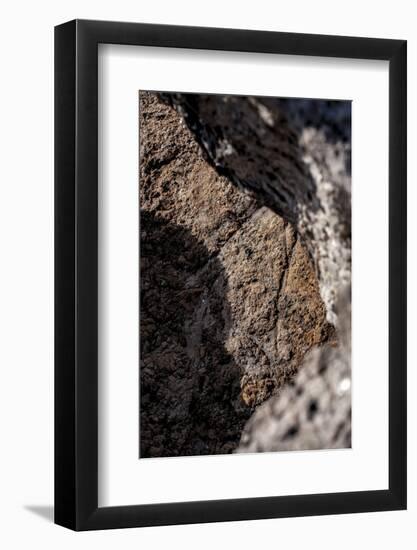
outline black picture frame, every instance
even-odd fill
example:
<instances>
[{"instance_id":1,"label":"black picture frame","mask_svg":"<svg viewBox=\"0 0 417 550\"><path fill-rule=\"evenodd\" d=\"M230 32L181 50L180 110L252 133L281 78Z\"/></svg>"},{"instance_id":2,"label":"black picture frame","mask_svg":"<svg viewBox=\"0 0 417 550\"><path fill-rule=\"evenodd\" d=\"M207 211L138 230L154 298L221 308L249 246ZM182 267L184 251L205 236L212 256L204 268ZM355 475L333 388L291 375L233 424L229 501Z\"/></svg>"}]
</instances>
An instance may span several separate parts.
<instances>
[{"instance_id":1,"label":"black picture frame","mask_svg":"<svg viewBox=\"0 0 417 550\"><path fill-rule=\"evenodd\" d=\"M406 172L406 41L227 29L204 28L96 21L76 20L55 27L55 523L76 530L85 530L332 514L406 509ZM379 60L389 61L389 488L384 490L286 496L112 507L98 507L98 349L98 287L98 45L102 43L152 46Z\"/></svg>"}]
</instances>

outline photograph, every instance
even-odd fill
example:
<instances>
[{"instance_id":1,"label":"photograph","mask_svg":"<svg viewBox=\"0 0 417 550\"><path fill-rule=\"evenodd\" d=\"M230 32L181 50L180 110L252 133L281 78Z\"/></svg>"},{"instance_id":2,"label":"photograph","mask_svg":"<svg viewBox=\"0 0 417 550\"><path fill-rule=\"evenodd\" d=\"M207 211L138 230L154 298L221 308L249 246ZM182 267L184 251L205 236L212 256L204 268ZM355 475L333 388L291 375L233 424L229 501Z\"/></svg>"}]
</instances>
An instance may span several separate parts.
<instances>
[{"instance_id":1,"label":"photograph","mask_svg":"<svg viewBox=\"0 0 417 550\"><path fill-rule=\"evenodd\" d=\"M139 459L147 458L351 448L351 100L344 100L228 95L139 90L139 287L140 291L139 338Z\"/></svg>"},{"instance_id":2,"label":"photograph","mask_svg":"<svg viewBox=\"0 0 417 550\"><path fill-rule=\"evenodd\" d=\"M339 8L334 1L209 3L192 5L189 1L129 2L23 0L3 4L1 114L4 147L1 163L1 337L1 515L0 548L57 550L139 550L213 550L218 547L259 550L272 543L295 550L359 550L368 539L379 550L417 548L417 473L411 465L417 464L417 238L417 101L417 71L417 37L413 3L402 0L379 7L363 2Z\"/></svg>"}]
</instances>

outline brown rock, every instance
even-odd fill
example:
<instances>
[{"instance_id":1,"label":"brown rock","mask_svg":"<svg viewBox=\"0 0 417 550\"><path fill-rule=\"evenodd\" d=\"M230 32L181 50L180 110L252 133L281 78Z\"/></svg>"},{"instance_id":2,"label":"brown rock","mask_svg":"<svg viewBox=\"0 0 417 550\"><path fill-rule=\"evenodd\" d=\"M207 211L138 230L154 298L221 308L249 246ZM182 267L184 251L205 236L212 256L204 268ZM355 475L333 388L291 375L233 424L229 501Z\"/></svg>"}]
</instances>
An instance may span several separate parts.
<instances>
[{"instance_id":1,"label":"brown rock","mask_svg":"<svg viewBox=\"0 0 417 550\"><path fill-rule=\"evenodd\" d=\"M294 225L306 244L313 259L329 323L337 324L336 304L341 293L350 284L351 268L351 102L310 99L288 99L206 94L160 93L162 99L175 107L201 146L207 160L222 174L226 174L229 180Z\"/></svg>"},{"instance_id":2,"label":"brown rock","mask_svg":"<svg viewBox=\"0 0 417 550\"><path fill-rule=\"evenodd\" d=\"M256 410L244 428L237 452L262 452L349 448L351 444L351 371L350 367L351 349L351 326L350 289L340 299L338 310L340 322L338 347L327 345L312 350L306 354L302 365L291 384L287 384L275 395L270 398Z\"/></svg>"},{"instance_id":3,"label":"brown rock","mask_svg":"<svg viewBox=\"0 0 417 550\"><path fill-rule=\"evenodd\" d=\"M140 382L141 386L140 425L141 456L170 456L232 452L238 444L243 427L256 406L275 393L296 373L305 354L310 348L331 338L334 330L326 321L326 313L309 256L291 225L233 185L207 162L194 136L173 108L161 102L154 93L141 92L140 102L141 312L140 320L141 356Z\"/></svg>"}]
</instances>

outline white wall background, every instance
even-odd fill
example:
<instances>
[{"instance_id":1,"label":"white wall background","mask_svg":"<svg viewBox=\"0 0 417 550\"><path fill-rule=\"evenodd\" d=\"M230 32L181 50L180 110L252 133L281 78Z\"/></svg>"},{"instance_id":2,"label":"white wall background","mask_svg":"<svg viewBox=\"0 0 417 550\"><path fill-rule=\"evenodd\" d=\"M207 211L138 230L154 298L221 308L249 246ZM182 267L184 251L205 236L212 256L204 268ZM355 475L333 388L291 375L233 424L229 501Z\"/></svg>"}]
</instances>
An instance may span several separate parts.
<instances>
[{"instance_id":1,"label":"white wall background","mask_svg":"<svg viewBox=\"0 0 417 550\"><path fill-rule=\"evenodd\" d=\"M267 545L297 548L350 549L370 544L379 549L398 547L406 549L416 548L417 536L417 395L416 355L417 305L417 252L416 179L417 115L417 38L413 3L406 0L370 2L356 1L337 3L332 0L285 2L211 0L205 3L194 0L157 0L150 2L116 0L40 0L33 2L17 0L1 8L0 163L0 279L0 423L0 516L1 520L0 543L3 548L91 548L91 544L103 550L107 548L208 548L221 547L257 548ZM409 140L409 415L409 511L401 512L154 528L76 534L52 524L53 470L53 26L76 17L81 18L259 29L269 30L402 38L408 40Z\"/></svg>"}]
</instances>

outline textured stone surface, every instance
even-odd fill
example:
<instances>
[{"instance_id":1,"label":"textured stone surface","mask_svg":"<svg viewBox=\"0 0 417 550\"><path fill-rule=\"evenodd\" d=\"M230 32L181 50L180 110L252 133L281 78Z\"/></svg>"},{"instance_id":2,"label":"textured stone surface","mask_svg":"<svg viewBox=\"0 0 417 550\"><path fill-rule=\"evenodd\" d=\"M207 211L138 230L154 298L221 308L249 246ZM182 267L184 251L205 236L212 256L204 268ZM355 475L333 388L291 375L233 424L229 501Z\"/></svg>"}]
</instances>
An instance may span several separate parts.
<instances>
[{"instance_id":1,"label":"textured stone surface","mask_svg":"<svg viewBox=\"0 0 417 550\"><path fill-rule=\"evenodd\" d=\"M346 291L339 305L339 315L340 323L338 347L324 346L310 351L306 356L304 362L292 383L286 385L277 395L272 397L257 409L245 427L237 452L258 452L323 449L328 448L346 448L351 446L351 376L350 359L351 355L350 292Z\"/></svg>"},{"instance_id":2,"label":"textured stone surface","mask_svg":"<svg viewBox=\"0 0 417 550\"><path fill-rule=\"evenodd\" d=\"M324 308L319 293L314 271L308 256L290 224L286 223L269 209L264 207L259 209L245 225L225 244L219 256L226 273L228 286L226 294L231 314L227 333L226 348L242 371L241 382L243 400L250 406L258 405L279 387L292 378L307 350L329 339L333 334L333 329L326 321Z\"/></svg>"},{"instance_id":3,"label":"textured stone surface","mask_svg":"<svg viewBox=\"0 0 417 550\"><path fill-rule=\"evenodd\" d=\"M327 322L325 308L320 296L315 272L309 255L291 224L251 196L239 190L209 163L195 136L174 109L160 101L155 94L142 92L140 98L141 310L140 428L141 456L167 456L232 452L238 444L242 430L255 407L277 392L295 375L306 352L314 346L334 340L333 327Z\"/></svg>"},{"instance_id":4,"label":"textured stone surface","mask_svg":"<svg viewBox=\"0 0 417 550\"><path fill-rule=\"evenodd\" d=\"M201 145L206 157L220 173L225 174L230 180L293 224L313 258L322 297L326 306L328 320L337 325L336 304L339 296L350 283L351 262L350 157L350 103L321 100L300 100L193 94L161 94L162 98L176 108Z\"/></svg>"}]
</instances>

